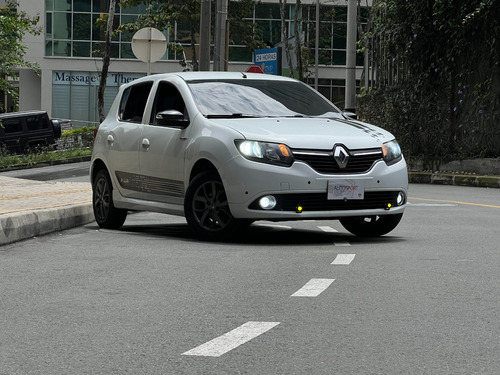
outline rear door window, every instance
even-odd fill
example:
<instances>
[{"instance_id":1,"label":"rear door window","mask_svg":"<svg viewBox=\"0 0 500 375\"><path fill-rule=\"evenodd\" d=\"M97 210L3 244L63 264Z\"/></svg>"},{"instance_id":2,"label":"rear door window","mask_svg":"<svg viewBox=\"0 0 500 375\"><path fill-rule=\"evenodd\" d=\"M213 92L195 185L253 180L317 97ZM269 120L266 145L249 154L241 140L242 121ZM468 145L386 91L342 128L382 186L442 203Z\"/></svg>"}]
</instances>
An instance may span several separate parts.
<instances>
[{"instance_id":1,"label":"rear door window","mask_svg":"<svg viewBox=\"0 0 500 375\"><path fill-rule=\"evenodd\" d=\"M5 130L6 135L7 134L21 132L22 130L21 118L13 118L9 119L4 119L2 120L2 124Z\"/></svg>"},{"instance_id":2,"label":"rear door window","mask_svg":"<svg viewBox=\"0 0 500 375\"><path fill-rule=\"evenodd\" d=\"M153 84L152 80L147 82L139 83L127 88L124 92L121 99L119 113L119 118L121 121L125 121L137 123L141 123L147 102Z\"/></svg>"}]
</instances>

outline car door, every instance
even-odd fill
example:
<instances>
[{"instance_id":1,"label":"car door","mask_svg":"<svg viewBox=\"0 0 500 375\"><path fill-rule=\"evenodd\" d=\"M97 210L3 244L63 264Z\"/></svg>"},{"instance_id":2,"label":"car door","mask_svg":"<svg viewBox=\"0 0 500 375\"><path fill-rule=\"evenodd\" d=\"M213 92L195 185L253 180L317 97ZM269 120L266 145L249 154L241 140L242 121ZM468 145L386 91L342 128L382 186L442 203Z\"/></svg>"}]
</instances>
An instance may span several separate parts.
<instances>
[{"instance_id":1,"label":"car door","mask_svg":"<svg viewBox=\"0 0 500 375\"><path fill-rule=\"evenodd\" d=\"M144 180L144 188L143 192L145 199L149 200L182 205L184 198L184 159L186 143L186 129L180 127L160 125L156 118L156 114L163 111L174 110L184 114L186 119L188 116L182 96L174 84L166 81L160 81L157 88L150 116L149 123L144 125L142 130L140 150L139 154L141 175Z\"/></svg>"},{"instance_id":2,"label":"car door","mask_svg":"<svg viewBox=\"0 0 500 375\"><path fill-rule=\"evenodd\" d=\"M143 128L143 119L146 106L153 83L153 80L136 84L125 89L121 97L118 116L118 120L109 129L104 135L106 144L108 148L108 164L117 182L118 189L123 196L131 198L142 198L143 188L143 178L141 177L139 165L139 154L141 150L141 136Z\"/></svg>"}]
</instances>

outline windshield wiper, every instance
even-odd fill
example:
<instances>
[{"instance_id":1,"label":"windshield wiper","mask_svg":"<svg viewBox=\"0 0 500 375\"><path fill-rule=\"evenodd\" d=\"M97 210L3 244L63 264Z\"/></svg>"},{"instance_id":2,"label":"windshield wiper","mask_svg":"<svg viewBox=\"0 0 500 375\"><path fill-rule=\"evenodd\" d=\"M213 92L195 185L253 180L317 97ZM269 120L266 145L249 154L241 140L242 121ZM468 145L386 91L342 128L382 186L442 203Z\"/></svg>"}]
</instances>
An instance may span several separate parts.
<instances>
[{"instance_id":1,"label":"windshield wiper","mask_svg":"<svg viewBox=\"0 0 500 375\"><path fill-rule=\"evenodd\" d=\"M249 114L237 113L234 113L230 114L210 114L206 115L206 118L255 118L260 117L262 116L253 115Z\"/></svg>"}]
</instances>

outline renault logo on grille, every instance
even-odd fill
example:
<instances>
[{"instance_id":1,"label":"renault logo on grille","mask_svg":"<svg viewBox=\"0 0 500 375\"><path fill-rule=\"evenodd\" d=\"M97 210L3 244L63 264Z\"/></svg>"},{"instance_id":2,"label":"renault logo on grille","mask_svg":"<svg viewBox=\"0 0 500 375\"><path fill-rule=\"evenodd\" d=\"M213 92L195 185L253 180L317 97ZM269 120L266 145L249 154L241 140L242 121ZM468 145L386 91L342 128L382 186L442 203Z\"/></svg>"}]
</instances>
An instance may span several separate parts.
<instances>
[{"instance_id":1,"label":"renault logo on grille","mask_svg":"<svg viewBox=\"0 0 500 375\"><path fill-rule=\"evenodd\" d=\"M340 168L344 168L346 167L350 157L349 154L345 148L341 146L335 146L334 151L334 158Z\"/></svg>"}]
</instances>

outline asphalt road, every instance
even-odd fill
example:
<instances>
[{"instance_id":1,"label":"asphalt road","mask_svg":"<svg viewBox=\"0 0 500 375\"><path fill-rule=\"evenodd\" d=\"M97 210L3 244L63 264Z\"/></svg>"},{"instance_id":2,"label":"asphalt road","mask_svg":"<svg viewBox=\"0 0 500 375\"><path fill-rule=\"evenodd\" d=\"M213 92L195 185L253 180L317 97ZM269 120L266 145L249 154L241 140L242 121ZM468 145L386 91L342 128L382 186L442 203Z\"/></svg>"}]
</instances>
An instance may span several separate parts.
<instances>
[{"instance_id":1,"label":"asphalt road","mask_svg":"<svg viewBox=\"0 0 500 375\"><path fill-rule=\"evenodd\" d=\"M39 181L55 181L78 182L90 182L89 173L90 162L80 162L78 163L73 163L57 165L45 167L24 169L1 172L3 176L16 178L20 178Z\"/></svg>"},{"instance_id":2,"label":"asphalt road","mask_svg":"<svg viewBox=\"0 0 500 375\"><path fill-rule=\"evenodd\" d=\"M130 215L121 231L101 230L95 224L0 247L0 374L385 374L500 374L500 272L500 250L498 228L500 209L500 192L496 189L425 185L411 185L409 206L399 227L389 235L375 240L359 239L349 234L336 221L314 221L254 224L239 241L220 243L198 242L181 217L143 213Z\"/></svg>"}]
</instances>

